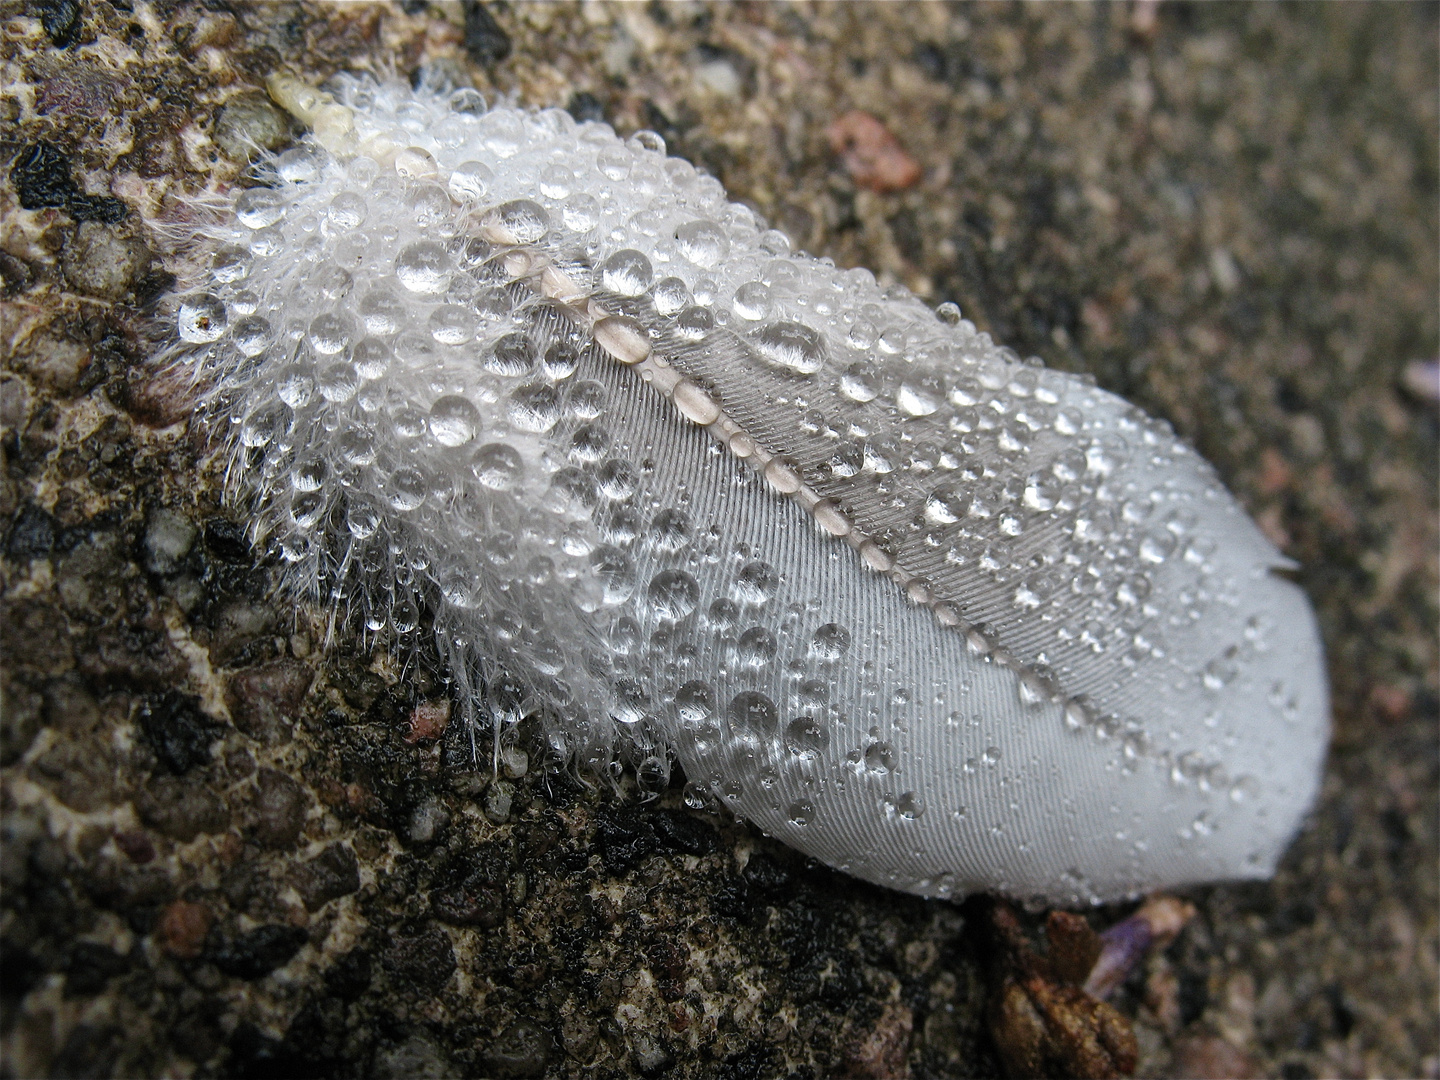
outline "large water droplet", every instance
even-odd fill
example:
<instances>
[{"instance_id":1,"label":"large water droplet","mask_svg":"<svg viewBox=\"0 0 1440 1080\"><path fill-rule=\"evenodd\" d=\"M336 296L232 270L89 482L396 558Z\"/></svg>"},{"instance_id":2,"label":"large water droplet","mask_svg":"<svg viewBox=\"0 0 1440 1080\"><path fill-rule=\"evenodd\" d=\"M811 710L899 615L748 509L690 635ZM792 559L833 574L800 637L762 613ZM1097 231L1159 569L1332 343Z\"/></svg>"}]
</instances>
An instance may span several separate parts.
<instances>
[{"instance_id":1,"label":"large water droplet","mask_svg":"<svg viewBox=\"0 0 1440 1080\"><path fill-rule=\"evenodd\" d=\"M199 344L214 342L224 334L227 321L227 314L224 302L217 295L207 294L191 294L182 301L178 312L177 327L181 341Z\"/></svg>"},{"instance_id":2,"label":"large water droplet","mask_svg":"<svg viewBox=\"0 0 1440 1080\"><path fill-rule=\"evenodd\" d=\"M824 365L827 355L824 340L818 332L803 324L790 321L775 321L767 324L751 334L750 339L754 345L756 354L771 365L792 374L809 375L819 371Z\"/></svg>"},{"instance_id":3,"label":"large water droplet","mask_svg":"<svg viewBox=\"0 0 1440 1080\"><path fill-rule=\"evenodd\" d=\"M699 597L699 586L693 577L681 570L665 570L655 575L649 584L647 596L651 609L659 620L674 622L686 618L695 610Z\"/></svg>"},{"instance_id":4,"label":"large water droplet","mask_svg":"<svg viewBox=\"0 0 1440 1080\"><path fill-rule=\"evenodd\" d=\"M523 472L523 461L518 451L506 443L488 443L477 449L472 467L476 477L483 486L496 491L510 490Z\"/></svg>"},{"instance_id":5,"label":"large water droplet","mask_svg":"<svg viewBox=\"0 0 1440 1080\"><path fill-rule=\"evenodd\" d=\"M775 568L762 561L752 561L744 565L737 576L733 591L735 598L742 603L759 606L764 604L774 597L779 585L779 576Z\"/></svg>"},{"instance_id":6,"label":"large water droplet","mask_svg":"<svg viewBox=\"0 0 1440 1080\"><path fill-rule=\"evenodd\" d=\"M478 409L466 398L456 395L449 395L439 399L432 405L429 416L429 429L436 441L446 447L460 447L473 440L479 431L481 419Z\"/></svg>"},{"instance_id":7,"label":"large water droplet","mask_svg":"<svg viewBox=\"0 0 1440 1080\"><path fill-rule=\"evenodd\" d=\"M733 732L746 732L763 737L774 735L778 722L778 715L774 702L760 691L747 690L735 695L727 707L726 715Z\"/></svg>"},{"instance_id":8,"label":"large water droplet","mask_svg":"<svg viewBox=\"0 0 1440 1080\"><path fill-rule=\"evenodd\" d=\"M826 623L818 628L812 637L810 649L813 655L821 661L830 662L839 660L849 648L851 643L851 633L847 628L835 623Z\"/></svg>"},{"instance_id":9,"label":"large water droplet","mask_svg":"<svg viewBox=\"0 0 1440 1080\"><path fill-rule=\"evenodd\" d=\"M560 393L552 386L541 382L518 387L511 395L508 415L513 425L520 430L537 433L549 431L559 419L561 414Z\"/></svg>"},{"instance_id":10,"label":"large water droplet","mask_svg":"<svg viewBox=\"0 0 1440 1080\"><path fill-rule=\"evenodd\" d=\"M422 295L431 295L443 292L449 282L452 266L450 257L441 243L431 240L425 240L406 245L395 258L395 275L406 289Z\"/></svg>"},{"instance_id":11,"label":"large water droplet","mask_svg":"<svg viewBox=\"0 0 1440 1080\"><path fill-rule=\"evenodd\" d=\"M696 266L706 269L716 266L728 253L730 245L728 237L723 228L714 222L706 220L696 220L680 225L675 232L678 250L681 255Z\"/></svg>"},{"instance_id":12,"label":"large water droplet","mask_svg":"<svg viewBox=\"0 0 1440 1080\"><path fill-rule=\"evenodd\" d=\"M601 280L605 289L623 296L633 297L643 295L653 282L653 268L649 259L641 252L631 249L623 249L610 256L601 266Z\"/></svg>"}]
</instances>

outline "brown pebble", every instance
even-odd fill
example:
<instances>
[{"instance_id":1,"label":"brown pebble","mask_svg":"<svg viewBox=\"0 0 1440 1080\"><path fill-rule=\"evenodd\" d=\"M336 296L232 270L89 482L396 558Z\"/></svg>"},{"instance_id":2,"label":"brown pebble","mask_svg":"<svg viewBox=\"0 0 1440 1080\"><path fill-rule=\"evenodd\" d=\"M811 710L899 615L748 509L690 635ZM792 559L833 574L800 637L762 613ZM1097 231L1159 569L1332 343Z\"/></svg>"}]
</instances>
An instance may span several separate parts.
<instances>
[{"instance_id":1,"label":"brown pebble","mask_svg":"<svg viewBox=\"0 0 1440 1080\"><path fill-rule=\"evenodd\" d=\"M292 660L281 660L236 672L231 678L226 693L227 704L237 728L245 734L264 742L275 741L294 724L297 712L307 693L313 677L309 667Z\"/></svg>"},{"instance_id":2,"label":"brown pebble","mask_svg":"<svg viewBox=\"0 0 1440 1080\"><path fill-rule=\"evenodd\" d=\"M67 282L77 290L100 299L115 301L128 294L150 266L152 254L143 243L126 235L116 227L92 221L82 221L66 241L61 253L61 267Z\"/></svg>"},{"instance_id":3,"label":"brown pebble","mask_svg":"<svg viewBox=\"0 0 1440 1080\"><path fill-rule=\"evenodd\" d=\"M827 131L832 150L838 155L850 176L858 186L879 193L903 190L913 186L923 174L920 164L904 150L899 141L879 120L865 112L852 110L833 122Z\"/></svg>"},{"instance_id":4,"label":"brown pebble","mask_svg":"<svg viewBox=\"0 0 1440 1080\"><path fill-rule=\"evenodd\" d=\"M291 847L298 839L306 818L309 800L305 791L295 779L274 769L262 768L257 773L254 803L254 836L262 845L273 848Z\"/></svg>"},{"instance_id":5,"label":"brown pebble","mask_svg":"<svg viewBox=\"0 0 1440 1080\"><path fill-rule=\"evenodd\" d=\"M144 832L139 830L116 832L115 837L116 845L133 863L142 864L153 861L156 856L154 844Z\"/></svg>"},{"instance_id":6,"label":"brown pebble","mask_svg":"<svg viewBox=\"0 0 1440 1080\"><path fill-rule=\"evenodd\" d=\"M1179 1039L1176 1044L1171 1075L1178 1080L1251 1080L1263 1075L1254 1061L1247 1055L1220 1037L1208 1035L1197 1035Z\"/></svg>"},{"instance_id":7,"label":"brown pebble","mask_svg":"<svg viewBox=\"0 0 1440 1080\"><path fill-rule=\"evenodd\" d=\"M212 914L204 904L183 900L175 900L162 911L156 925L154 936L157 943L170 954L181 959L192 959L200 955L213 920Z\"/></svg>"},{"instance_id":8,"label":"brown pebble","mask_svg":"<svg viewBox=\"0 0 1440 1080\"><path fill-rule=\"evenodd\" d=\"M439 738L447 728L450 719L451 703L447 700L431 700L421 702L412 709L407 719L407 728L403 739L410 744Z\"/></svg>"}]
</instances>

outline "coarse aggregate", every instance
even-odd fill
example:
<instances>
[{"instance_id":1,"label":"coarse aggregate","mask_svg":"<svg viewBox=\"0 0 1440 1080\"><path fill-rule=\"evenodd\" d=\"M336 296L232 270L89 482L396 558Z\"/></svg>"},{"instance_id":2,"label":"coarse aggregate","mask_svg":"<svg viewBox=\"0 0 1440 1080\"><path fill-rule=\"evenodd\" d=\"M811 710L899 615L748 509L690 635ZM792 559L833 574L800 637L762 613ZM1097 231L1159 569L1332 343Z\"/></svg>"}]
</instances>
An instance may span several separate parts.
<instances>
[{"instance_id":1,"label":"coarse aggregate","mask_svg":"<svg viewBox=\"0 0 1440 1080\"><path fill-rule=\"evenodd\" d=\"M1189 438L1288 556L1319 613L1329 655L1336 729L1320 804L1273 882L1190 890L1200 914L1117 993L1139 1039L1139 1075L1437 1076L1437 1057L1437 407L1405 373L1437 358L1437 8L1433 5L942 6L937 4L200 4L0 3L0 350L3 708L0 712L0 1070L5 1075L987 1076L1000 1060L984 1021L987 977L974 909L902 896L848 880L731 821L683 809L678 784L646 806L507 760L499 775L470 770L436 657L407 658L283 601L185 423L184 388L158 383L151 368L174 279L187 275L180 196L236 183L255 148L282 149L295 130L261 91L275 69L315 81L342 69L468 85L633 130L649 128L806 247L959 307L996 339L1129 397ZM828 125L857 110L877 119L921 169L898 191L863 187L832 148Z\"/></svg>"}]
</instances>

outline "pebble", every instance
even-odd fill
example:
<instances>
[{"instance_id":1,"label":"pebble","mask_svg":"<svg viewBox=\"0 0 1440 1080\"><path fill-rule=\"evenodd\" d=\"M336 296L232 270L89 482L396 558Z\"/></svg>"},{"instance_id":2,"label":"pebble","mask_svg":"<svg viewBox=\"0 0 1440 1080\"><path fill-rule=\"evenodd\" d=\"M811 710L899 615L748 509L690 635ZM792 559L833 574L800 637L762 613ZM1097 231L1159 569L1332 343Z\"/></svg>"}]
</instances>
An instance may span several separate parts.
<instances>
[{"instance_id":1,"label":"pebble","mask_svg":"<svg viewBox=\"0 0 1440 1080\"><path fill-rule=\"evenodd\" d=\"M152 260L152 253L144 243L127 235L122 229L96 221L81 221L63 245L60 257L62 272L71 286L84 293L108 301L118 301L131 291L148 269Z\"/></svg>"},{"instance_id":2,"label":"pebble","mask_svg":"<svg viewBox=\"0 0 1440 1080\"><path fill-rule=\"evenodd\" d=\"M234 161L247 162L258 150L275 151L286 145L292 137L291 122L286 114L271 103L265 95L258 93L246 93L231 100L218 112L212 137L223 152Z\"/></svg>"}]
</instances>

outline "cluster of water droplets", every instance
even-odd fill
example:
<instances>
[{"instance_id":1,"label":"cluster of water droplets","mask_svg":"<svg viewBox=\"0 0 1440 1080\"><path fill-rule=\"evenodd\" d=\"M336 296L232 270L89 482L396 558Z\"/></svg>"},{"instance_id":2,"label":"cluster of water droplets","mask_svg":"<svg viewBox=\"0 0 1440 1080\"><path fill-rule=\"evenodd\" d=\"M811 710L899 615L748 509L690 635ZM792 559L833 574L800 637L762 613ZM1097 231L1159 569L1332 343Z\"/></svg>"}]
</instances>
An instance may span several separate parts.
<instances>
[{"instance_id":1,"label":"cluster of water droplets","mask_svg":"<svg viewBox=\"0 0 1440 1080\"><path fill-rule=\"evenodd\" d=\"M539 716L554 756L601 771L628 763L651 790L667 783L673 754L684 760L694 806L720 799L836 865L904 889L946 895L977 885L1080 901L1148 887L1176 859L1149 856L1149 801L1164 797L1174 845L1206 837L1268 794L1280 819L1253 843L1253 873L1263 872L1314 778L1304 773L1267 792L1244 751L1284 754L1285 728L1323 737L1323 688L1269 675L1276 617L1265 574L1278 559L1208 470L1167 428L1084 381L1024 363L946 305L932 312L903 289L881 289L870 274L791 252L789 242L647 132L626 139L557 110L488 109L474 90L434 99L399 85L344 82L338 96L354 113L353 143L334 157L309 140L275 159L273 183L239 193L233 224L218 230L210 282L179 305L180 354L202 373L206 415L234 449L233 476L301 589L402 640L428 620L498 750L522 716ZM1030 808L1067 754L1144 791L1104 820L1118 868L1086 876L1046 848ZM848 853L826 826L831 809L842 833L853 810L887 838L872 851ZM1257 735L1256 679L1279 723ZM1048 747L1003 758L1007 738ZM1068 839L1097 826L1073 810ZM966 843L997 853L967 866Z\"/></svg>"}]
</instances>

